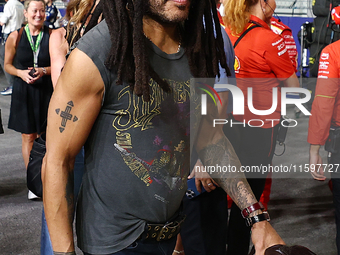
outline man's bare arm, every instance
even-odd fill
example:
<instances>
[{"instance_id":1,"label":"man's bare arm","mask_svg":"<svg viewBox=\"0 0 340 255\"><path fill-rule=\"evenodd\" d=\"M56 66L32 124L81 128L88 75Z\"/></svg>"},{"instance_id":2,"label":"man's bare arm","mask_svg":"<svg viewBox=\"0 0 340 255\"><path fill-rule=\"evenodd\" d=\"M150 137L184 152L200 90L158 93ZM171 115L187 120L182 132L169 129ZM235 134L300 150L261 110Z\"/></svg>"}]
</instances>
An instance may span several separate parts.
<instances>
[{"instance_id":1,"label":"man's bare arm","mask_svg":"<svg viewBox=\"0 0 340 255\"><path fill-rule=\"evenodd\" d=\"M76 156L85 142L100 110L104 88L104 85L98 70L90 58L82 52L75 49L68 60L60 77L49 105L47 134L46 141L46 154L43 163L42 173L43 185L43 198L46 218L53 248L56 254L61 253L74 252L73 233L72 224L74 211L73 190L73 167Z\"/></svg>"},{"instance_id":2,"label":"man's bare arm","mask_svg":"<svg viewBox=\"0 0 340 255\"><path fill-rule=\"evenodd\" d=\"M201 127L197 143L198 141L197 147L199 156L204 166L235 166L238 171L232 172L233 171L223 172L216 172L210 176L218 183L220 187L224 189L241 210L257 202L257 201L244 175L240 170L241 164L231 144L224 134L222 128L217 126L213 129L212 124L212 119L209 117L204 117L201 121Z\"/></svg>"},{"instance_id":3,"label":"man's bare arm","mask_svg":"<svg viewBox=\"0 0 340 255\"><path fill-rule=\"evenodd\" d=\"M213 128L213 119L225 119L227 110L228 100L228 92L220 92L219 95L223 104L218 103L216 108L213 102L208 101L207 111L207 115L202 116L198 115L200 119L196 120L200 123L200 127L197 133L196 144L196 149L204 166L234 166L240 171L241 164L230 142L225 136L223 132L223 125L217 125ZM215 173L211 176L217 184L227 192L227 193L238 206L241 209L243 209L257 202L257 201L243 173L239 171L233 172L223 172ZM207 185L204 179L202 183L205 189ZM199 173L195 173L196 177Z\"/></svg>"},{"instance_id":4,"label":"man's bare arm","mask_svg":"<svg viewBox=\"0 0 340 255\"><path fill-rule=\"evenodd\" d=\"M210 176L221 186L236 204L242 210L256 203L257 201L244 175L240 170L241 164L231 144L224 134L222 129L223 125L217 125L213 128L213 119L224 119L223 111L218 111L215 105L210 102L207 107L207 115L201 116L200 125L195 143L195 147L204 166L235 166L238 171L221 172L217 172ZM252 228L252 240L256 250L256 255L263 254L266 248L276 244L284 244L283 240L280 237L267 221L263 221L254 224ZM222 102L226 101L225 95L221 96ZM260 212L256 211L249 215L252 216Z\"/></svg>"}]
</instances>

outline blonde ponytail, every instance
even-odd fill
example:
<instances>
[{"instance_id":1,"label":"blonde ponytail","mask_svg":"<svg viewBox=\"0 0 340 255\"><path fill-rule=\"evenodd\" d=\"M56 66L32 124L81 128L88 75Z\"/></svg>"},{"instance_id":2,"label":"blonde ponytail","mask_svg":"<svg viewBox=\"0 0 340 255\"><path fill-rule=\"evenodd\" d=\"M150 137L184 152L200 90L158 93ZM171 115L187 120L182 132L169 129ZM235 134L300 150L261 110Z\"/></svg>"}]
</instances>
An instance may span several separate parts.
<instances>
[{"instance_id":1,"label":"blonde ponytail","mask_svg":"<svg viewBox=\"0 0 340 255\"><path fill-rule=\"evenodd\" d=\"M258 2L258 0L224 0L224 5L225 11L223 19L224 23L233 33L238 34L242 32L249 21L250 17L250 13L249 11L250 7Z\"/></svg>"}]
</instances>

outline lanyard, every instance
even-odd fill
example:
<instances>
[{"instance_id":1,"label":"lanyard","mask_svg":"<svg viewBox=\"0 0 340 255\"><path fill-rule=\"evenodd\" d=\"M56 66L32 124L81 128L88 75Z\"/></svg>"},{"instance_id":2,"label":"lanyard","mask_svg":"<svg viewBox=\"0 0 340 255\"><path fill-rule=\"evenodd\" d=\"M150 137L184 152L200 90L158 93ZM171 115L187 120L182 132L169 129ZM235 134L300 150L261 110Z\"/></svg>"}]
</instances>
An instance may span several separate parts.
<instances>
[{"instance_id":1,"label":"lanyard","mask_svg":"<svg viewBox=\"0 0 340 255\"><path fill-rule=\"evenodd\" d=\"M26 34L32 50L33 51L34 61L34 67L38 67L38 55L40 51L40 43L43 37L43 31L40 31L40 32L35 43L34 42L32 35L31 35L29 30L28 23L25 27Z\"/></svg>"}]
</instances>

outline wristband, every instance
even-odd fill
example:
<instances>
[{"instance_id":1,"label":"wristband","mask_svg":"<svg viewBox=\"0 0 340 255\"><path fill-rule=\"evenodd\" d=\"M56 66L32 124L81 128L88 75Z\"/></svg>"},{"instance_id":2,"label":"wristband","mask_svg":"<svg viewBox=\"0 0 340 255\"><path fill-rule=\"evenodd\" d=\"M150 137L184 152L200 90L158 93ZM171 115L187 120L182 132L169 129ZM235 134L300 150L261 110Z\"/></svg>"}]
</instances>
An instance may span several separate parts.
<instances>
[{"instance_id":1,"label":"wristband","mask_svg":"<svg viewBox=\"0 0 340 255\"><path fill-rule=\"evenodd\" d=\"M43 67L41 67L42 70L44 75L46 75L47 72L45 68Z\"/></svg>"},{"instance_id":2,"label":"wristband","mask_svg":"<svg viewBox=\"0 0 340 255\"><path fill-rule=\"evenodd\" d=\"M265 209L261 202L258 202L248 207L241 211L241 213L243 217L243 218L247 218L249 215L250 214L255 211L259 210L263 210Z\"/></svg>"},{"instance_id":3,"label":"wristband","mask_svg":"<svg viewBox=\"0 0 340 255\"><path fill-rule=\"evenodd\" d=\"M252 217L248 218L245 219L246 223L246 226L250 227L254 225L253 224L263 221L270 221L270 217L268 212L266 211L265 210L262 214L256 215Z\"/></svg>"}]
</instances>

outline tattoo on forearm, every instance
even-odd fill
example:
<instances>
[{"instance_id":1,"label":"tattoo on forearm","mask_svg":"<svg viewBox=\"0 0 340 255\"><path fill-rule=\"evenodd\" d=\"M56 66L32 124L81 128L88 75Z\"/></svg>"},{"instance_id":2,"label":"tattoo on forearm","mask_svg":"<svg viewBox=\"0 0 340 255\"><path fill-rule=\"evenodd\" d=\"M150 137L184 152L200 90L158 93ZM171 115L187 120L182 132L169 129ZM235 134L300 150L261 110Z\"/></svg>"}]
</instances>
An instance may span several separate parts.
<instances>
[{"instance_id":1,"label":"tattoo on forearm","mask_svg":"<svg viewBox=\"0 0 340 255\"><path fill-rule=\"evenodd\" d=\"M66 195L65 197L67 201L68 211L69 213L68 218L69 216L69 221L72 225L73 220L74 208L74 175L73 171L70 171L68 178L68 180L66 184Z\"/></svg>"},{"instance_id":2,"label":"tattoo on forearm","mask_svg":"<svg viewBox=\"0 0 340 255\"><path fill-rule=\"evenodd\" d=\"M61 125L59 128L60 133L61 133L65 130L67 121L69 120L74 122L78 120L78 117L76 116L74 116L70 113L72 109L74 106L73 101L69 101L64 111L61 111L60 107L59 109L58 107L55 111L58 116L60 112L60 117L62 118Z\"/></svg>"},{"instance_id":3,"label":"tattoo on forearm","mask_svg":"<svg viewBox=\"0 0 340 255\"><path fill-rule=\"evenodd\" d=\"M76 253L74 252L55 252L54 250L53 255L76 255Z\"/></svg>"},{"instance_id":4,"label":"tattoo on forearm","mask_svg":"<svg viewBox=\"0 0 340 255\"><path fill-rule=\"evenodd\" d=\"M235 166L237 170L236 172L228 171L226 172L218 171L213 174L212 177L228 194L238 206L241 210L256 202L256 199L244 175L240 170L241 164L230 142L226 137L222 137L217 143L209 145L202 149L199 153L200 158L204 166Z\"/></svg>"}]
</instances>

